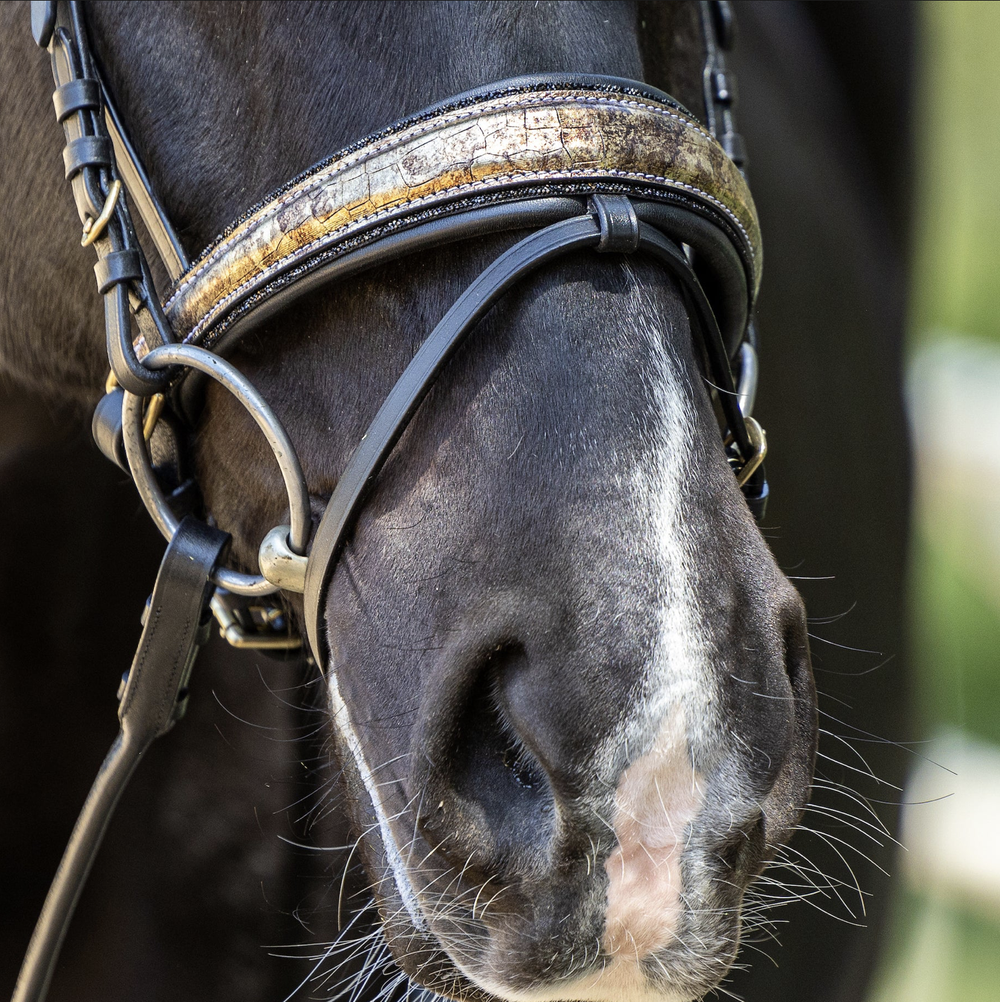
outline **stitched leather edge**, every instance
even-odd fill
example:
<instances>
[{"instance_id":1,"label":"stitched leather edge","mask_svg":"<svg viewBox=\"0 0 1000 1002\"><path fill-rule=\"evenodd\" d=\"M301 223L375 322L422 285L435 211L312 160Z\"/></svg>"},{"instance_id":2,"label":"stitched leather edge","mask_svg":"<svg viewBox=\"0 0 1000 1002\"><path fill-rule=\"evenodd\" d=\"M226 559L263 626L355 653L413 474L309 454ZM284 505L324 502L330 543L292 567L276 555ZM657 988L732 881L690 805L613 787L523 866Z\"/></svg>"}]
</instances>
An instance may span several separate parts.
<instances>
[{"instance_id":1,"label":"stitched leather edge","mask_svg":"<svg viewBox=\"0 0 1000 1002\"><path fill-rule=\"evenodd\" d=\"M282 274L339 244L390 220L484 193L511 191L534 185L559 186L642 185L645 197L658 188L705 203L727 218L753 273L750 287L756 294L760 273L760 233L752 197L739 171L703 127L677 108L641 95L573 90L505 94L456 109L451 107L353 148L351 152L322 163L236 225L182 277L164 307L178 336L198 341L230 312Z\"/></svg>"}]
</instances>

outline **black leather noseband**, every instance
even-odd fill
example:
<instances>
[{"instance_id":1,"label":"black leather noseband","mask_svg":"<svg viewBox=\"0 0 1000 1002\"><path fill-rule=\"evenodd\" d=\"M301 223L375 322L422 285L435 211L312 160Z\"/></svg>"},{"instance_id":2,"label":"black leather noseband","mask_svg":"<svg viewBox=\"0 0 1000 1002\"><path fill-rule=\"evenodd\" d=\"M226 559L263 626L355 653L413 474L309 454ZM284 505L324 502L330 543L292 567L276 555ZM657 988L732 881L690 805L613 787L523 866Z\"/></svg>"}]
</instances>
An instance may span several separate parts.
<instances>
[{"instance_id":1,"label":"black leather noseband","mask_svg":"<svg viewBox=\"0 0 1000 1002\"><path fill-rule=\"evenodd\" d=\"M627 196L594 195L590 204L593 211L556 222L524 239L498 258L467 288L426 339L386 399L339 478L313 540L305 582L305 616L310 646L320 666L328 665L324 629L324 595L346 535L387 457L448 358L500 297L521 278L555 258L576 249L592 248L602 253L631 253L640 250L658 260L684 287L700 328L710 367L723 386L733 386L722 336L702 287L679 247L651 224L640 221L634 205ZM721 397L743 454L752 450L733 392Z\"/></svg>"}]
</instances>

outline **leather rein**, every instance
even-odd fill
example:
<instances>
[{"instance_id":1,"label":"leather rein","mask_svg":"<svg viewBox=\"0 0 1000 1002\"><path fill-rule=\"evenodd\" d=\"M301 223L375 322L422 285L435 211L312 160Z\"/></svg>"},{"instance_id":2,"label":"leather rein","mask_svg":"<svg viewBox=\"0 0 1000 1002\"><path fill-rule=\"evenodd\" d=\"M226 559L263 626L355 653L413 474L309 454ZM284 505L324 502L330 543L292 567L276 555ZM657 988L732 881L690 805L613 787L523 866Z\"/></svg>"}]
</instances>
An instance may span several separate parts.
<instances>
[{"instance_id":1,"label":"leather rein","mask_svg":"<svg viewBox=\"0 0 1000 1002\"><path fill-rule=\"evenodd\" d=\"M84 231L82 243L97 250L96 282L104 303L110 376L92 425L102 452L130 472L149 512L169 543L144 619L139 649L120 693L121 731L89 796L39 919L14 996L15 1002L43 999L75 903L118 797L144 750L182 715L193 658L208 636L209 606L231 644L280 650L299 647L300 639L283 623L280 592L303 593L308 644L314 661L326 668L325 594L345 540L383 464L447 360L501 296L524 276L573 250L650 255L676 279L686 299L719 415L727 457L752 511L760 519L769 493L762 464L767 439L750 414L758 374L752 316L762 265L759 223L742 166L742 143L732 124L733 85L721 51L732 29L728 3L700 3L706 57L704 79L708 127L669 96L640 82L594 75L561 74L516 78L458 95L355 143L301 174L236 221L192 264L134 152L94 63L80 2L31 2L32 35L50 55L56 88L52 100L66 136L64 165ZM530 230L477 277L427 337L385 400L345 468L314 533L307 490L293 444L258 391L224 358L241 337L299 297L321 285L415 252L493 233ZM288 495L289 524L275 527L261 543L259 575L223 566L228 536L194 518L185 442L204 378L216 379L239 398L264 433L277 458ZM158 296L129 211L137 210L173 284L162 303Z\"/></svg>"}]
</instances>

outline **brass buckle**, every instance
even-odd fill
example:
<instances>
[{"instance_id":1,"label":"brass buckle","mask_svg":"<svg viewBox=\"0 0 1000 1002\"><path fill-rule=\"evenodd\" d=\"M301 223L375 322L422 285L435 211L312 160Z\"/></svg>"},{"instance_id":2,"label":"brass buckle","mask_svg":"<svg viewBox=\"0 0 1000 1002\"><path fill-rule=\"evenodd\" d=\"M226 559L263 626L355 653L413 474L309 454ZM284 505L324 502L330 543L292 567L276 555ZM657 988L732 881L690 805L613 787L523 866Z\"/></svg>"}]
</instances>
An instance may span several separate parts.
<instances>
[{"instance_id":1,"label":"brass buckle","mask_svg":"<svg viewBox=\"0 0 1000 1002\"><path fill-rule=\"evenodd\" d=\"M766 457L767 449L766 434L758 422L753 417L745 416L744 421L750 442L754 449L753 453L745 459L743 465L736 473L737 483L742 488L748 481L753 474L761 465Z\"/></svg>"},{"instance_id":2,"label":"brass buckle","mask_svg":"<svg viewBox=\"0 0 1000 1002\"><path fill-rule=\"evenodd\" d=\"M80 246L86 247L91 245L98 239L108 223L117 203L122 187L121 181L116 179L112 184L102 209L96 220L88 217L83 227L83 233Z\"/></svg>"},{"instance_id":3,"label":"brass buckle","mask_svg":"<svg viewBox=\"0 0 1000 1002\"><path fill-rule=\"evenodd\" d=\"M253 627L247 629L217 588L210 601L210 608L220 628L220 635L231 646L237 649L288 651L299 649L302 645L301 637L293 634L278 632L276 628L278 618L287 614L280 607L263 601L255 602L250 599L244 609L253 622Z\"/></svg>"}]
</instances>

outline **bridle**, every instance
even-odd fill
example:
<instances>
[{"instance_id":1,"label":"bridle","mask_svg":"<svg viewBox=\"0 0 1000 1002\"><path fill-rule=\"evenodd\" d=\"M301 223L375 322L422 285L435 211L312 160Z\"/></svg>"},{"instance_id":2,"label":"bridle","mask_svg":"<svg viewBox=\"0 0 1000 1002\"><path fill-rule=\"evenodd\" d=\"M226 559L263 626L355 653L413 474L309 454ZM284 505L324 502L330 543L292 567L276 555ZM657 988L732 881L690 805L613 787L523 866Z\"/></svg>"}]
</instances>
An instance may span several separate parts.
<instances>
[{"instance_id":1,"label":"bridle","mask_svg":"<svg viewBox=\"0 0 1000 1002\"><path fill-rule=\"evenodd\" d=\"M144 619L139 649L120 692L121 731L88 798L39 919L14 996L15 1002L43 999L77 897L118 797L146 747L183 715L193 657L207 638L209 604L230 643L268 649L298 647L300 640L280 623L282 605L267 597L281 591L303 593L307 637L314 661L325 668L328 653L323 629L325 593L348 532L383 464L447 360L506 290L542 265L575 250L652 256L676 279L692 315L731 466L753 513L761 518L767 496L764 433L750 415L758 372L752 312L760 280L761 246L756 211L741 168L745 156L732 119L734 85L723 64L732 29L728 3L701 2L707 128L671 97L642 83L604 76L557 74L505 80L449 99L351 146L296 177L232 225L196 262L190 263L128 139L90 53L81 2L32 2L34 40L50 53L56 88L53 101L66 135L64 163L88 244L99 254L95 272L104 307L110 377L92 425L102 452L130 472L149 512L169 543ZM293 445L261 394L223 357L248 332L307 291L404 255L487 234L530 230L471 283L428 336L386 398L335 486L314 534L306 485ZM185 440L205 377L217 380L240 400L265 434L279 465L288 495L290 524L275 527L260 545L260 575L222 566L228 535L197 520ZM161 304L131 218L132 202L174 285Z\"/></svg>"}]
</instances>

